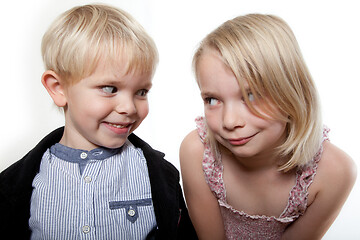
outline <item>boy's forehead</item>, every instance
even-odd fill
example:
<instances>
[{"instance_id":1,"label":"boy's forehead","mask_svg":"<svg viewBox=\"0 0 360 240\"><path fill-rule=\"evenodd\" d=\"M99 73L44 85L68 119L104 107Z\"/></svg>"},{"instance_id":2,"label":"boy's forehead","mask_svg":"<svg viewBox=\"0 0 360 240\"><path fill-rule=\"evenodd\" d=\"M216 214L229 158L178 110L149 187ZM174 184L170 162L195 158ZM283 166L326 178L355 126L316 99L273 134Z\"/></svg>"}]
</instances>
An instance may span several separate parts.
<instances>
[{"instance_id":1,"label":"boy's forehead","mask_svg":"<svg viewBox=\"0 0 360 240\"><path fill-rule=\"evenodd\" d=\"M124 76L129 74L134 75L141 75L145 72L140 68L141 67L137 68L131 66L132 63L125 57L118 56L116 57L109 56L107 57L103 57L99 58L95 67L94 72L102 72L106 75ZM151 74L151 71L147 73Z\"/></svg>"},{"instance_id":2,"label":"boy's forehead","mask_svg":"<svg viewBox=\"0 0 360 240\"><path fill-rule=\"evenodd\" d=\"M134 82L134 84L139 85L150 88L152 84L152 72L143 72L136 69L129 70L128 63L121 59L115 60L101 58L97 63L94 70L87 76L81 79L81 81L85 80L86 81L95 83L93 84L114 85L127 85L131 83L135 78L140 80Z\"/></svg>"},{"instance_id":3,"label":"boy's forehead","mask_svg":"<svg viewBox=\"0 0 360 240\"><path fill-rule=\"evenodd\" d=\"M100 54L97 60L96 67L96 69L107 68L107 69L111 69L115 68L121 70L126 71L129 64L129 60L127 56L125 54L121 53L115 53L111 54Z\"/></svg>"},{"instance_id":4,"label":"boy's forehead","mask_svg":"<svg viewBox=\"0 0 360 240\"><path fill-rule=\"evenodd\" d=\"M145 66L140 62L136 60L136 56L131 56L126 51L118 51L114 53L108 54L103 54L99 57L96 65L94 71L103 70L112 72L117 74L124 75L130 74L135 75L144 75L148 74L153 75L153 67Z\"/></svg>"}]
</instances>

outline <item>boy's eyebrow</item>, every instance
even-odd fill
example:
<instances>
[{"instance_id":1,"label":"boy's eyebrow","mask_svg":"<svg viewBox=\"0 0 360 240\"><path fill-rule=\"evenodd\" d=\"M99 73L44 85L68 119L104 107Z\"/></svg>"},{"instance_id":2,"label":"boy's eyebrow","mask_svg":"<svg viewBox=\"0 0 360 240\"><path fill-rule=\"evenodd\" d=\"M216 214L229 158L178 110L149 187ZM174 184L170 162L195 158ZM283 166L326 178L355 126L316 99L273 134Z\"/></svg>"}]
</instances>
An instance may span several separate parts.
<instances>
[{"instance_id":1,"label":"boy's eyebrow","mask_svg":"<svg viewBox=\"0 0 360 240\"><path fill-rule=\"evenodd\" d=\"M125 84L123 83L129 80L124 81L126 80L116 80L109 78L104 78L99 81L100 84L109 85L115 85L113 86L120 85L120 86ZM151 88L153 84L152 85L152 81L147 81L142 84L140 84L141 89L142 88L146 88L150 89Z\"/></svg>"},{"instance_id":2,"label":"boy's eyebrow","mask_svg":"<svg viewBox=\"0 0 360 240\"><path fill-rule=\"evenodd\" d=\"M151 82L144 84L143 87L149 89L152 87L152 82Z\"/></svg>"},{"instance_id":3,"label":"boy's eyebrow","mask_svg":"<svg viewBox=\"0 0 360 240\"><path fill-rule=\"evenodd\" d=\"M124 84L124 80L117 80L107 79L103 79L101 82L105 84L112 85L120 85L118 84L122 85Z\"/></svg>"}]
</instances>

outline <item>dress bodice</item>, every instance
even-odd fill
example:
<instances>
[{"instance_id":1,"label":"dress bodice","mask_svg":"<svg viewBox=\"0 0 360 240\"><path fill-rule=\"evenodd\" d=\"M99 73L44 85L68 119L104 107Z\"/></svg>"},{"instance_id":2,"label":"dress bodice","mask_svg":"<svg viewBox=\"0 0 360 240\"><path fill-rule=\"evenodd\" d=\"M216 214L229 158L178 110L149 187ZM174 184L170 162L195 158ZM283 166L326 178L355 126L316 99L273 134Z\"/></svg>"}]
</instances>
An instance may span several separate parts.
<instances>
[{"instance_id":1,"label":"dress bodice","mask_svg":"<svg viewBox=\"0 0 360 240\"><path fill-rule=\"evenodd\" d=\"M227 203L226 198L226 191L223 179L223 166L220 155L215 158L210 145L207 139L207 131L205 119L202 117L197 117L196 123L199 136L204 145L204 152L202 164L206 182L218 200L223 220L226 235L228 239L279 239L287 226L304 213L307 207L308 189L314 179L323 148L322 145L312 160L306 165L296 171L296 182L290 192L286 207L280 216L250 215L242 211L237 210ZM324 140L328 140L328 135L329 129L324 128Z\"/></svg>"}]
</instances>

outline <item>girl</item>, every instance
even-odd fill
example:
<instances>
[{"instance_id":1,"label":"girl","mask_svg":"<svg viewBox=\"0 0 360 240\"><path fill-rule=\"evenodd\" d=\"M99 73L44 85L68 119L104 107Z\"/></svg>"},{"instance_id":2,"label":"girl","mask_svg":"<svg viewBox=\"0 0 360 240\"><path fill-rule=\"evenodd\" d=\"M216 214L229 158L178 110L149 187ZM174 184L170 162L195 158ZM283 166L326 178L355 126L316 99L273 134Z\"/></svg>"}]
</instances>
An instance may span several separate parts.
<instances>
[{"instance_id":1,"label":"girl","mask_svg":"<svg viewBox=\"0 0 360 240\"><path fill-rule=\"evenodd\" d=\"M351 190L356 178L356 171L352 159L342 151L328 141L328 129L324 127L321 120L318 96L312 79L301 55L296 39L287 24L278 17L257 14L238 17L226 22L207 36L201 43L193 58L193 65L203 101L205 117L196 118L197 128L184 139L180 149L180 158L184 189L192 221L200 239L281 239L320 239L325 233L337 216Z\"/></svg>"}]
</instances>

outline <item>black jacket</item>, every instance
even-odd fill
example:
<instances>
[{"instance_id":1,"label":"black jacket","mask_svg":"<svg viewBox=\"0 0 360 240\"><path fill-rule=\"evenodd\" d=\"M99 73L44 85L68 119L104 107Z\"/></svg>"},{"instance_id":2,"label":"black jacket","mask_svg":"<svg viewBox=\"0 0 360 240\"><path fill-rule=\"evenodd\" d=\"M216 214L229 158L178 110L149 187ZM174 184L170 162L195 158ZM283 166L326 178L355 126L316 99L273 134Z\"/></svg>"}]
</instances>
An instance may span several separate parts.
<instances>
[{"instance_id":1,"label":"black jacket","mask_svg":"<svg viewBox=\"0 0 360 240\"><path fill-rule=\"evenodd\" d=\"M197 239L194 229L191 223L182 193L181 187L179 183L179 172L173 165L164 159L164 154L151 148L148 144L139 138L135 134L131 134L128 138L133 145L142 149L147 162L154 208L158 228L147 236L150 239ZM39 170L42 157L45 151L60 140L63 134L64 128L59 128L48 135L33 149L20 160L9 167L0 174L0 233L3 239L20 239L30 239L30 231L28 223L30 215L30 201L32 193L32 182Z\"/></svg>"}]
</instances>

